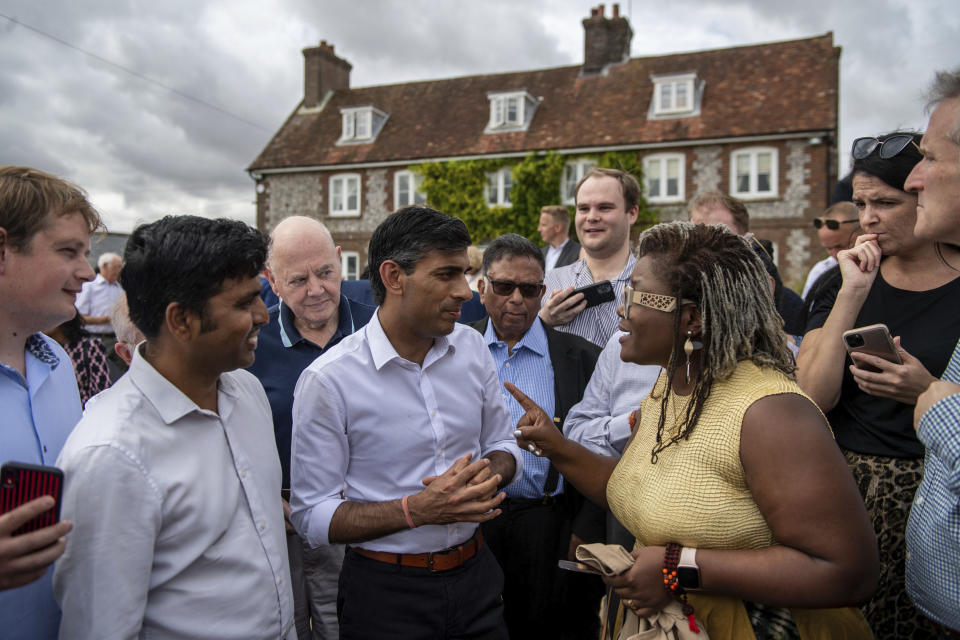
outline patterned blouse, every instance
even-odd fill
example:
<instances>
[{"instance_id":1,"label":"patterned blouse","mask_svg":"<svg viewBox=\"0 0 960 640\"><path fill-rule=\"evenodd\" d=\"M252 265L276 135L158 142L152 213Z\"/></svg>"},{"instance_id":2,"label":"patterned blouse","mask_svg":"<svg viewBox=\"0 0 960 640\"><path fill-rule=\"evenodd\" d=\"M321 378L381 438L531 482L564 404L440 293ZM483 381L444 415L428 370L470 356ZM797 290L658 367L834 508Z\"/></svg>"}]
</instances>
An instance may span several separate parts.
<instances>
[{"instance_id":1,"label":"patterned blouse","mask_svg":"<svg viewBox=\"0 0 960 640\"><path fill-rule=\"evenodd\" d=\"M102 341L98 338L89 335L78 341L65 344L64 349L70 357L74 366L80 394L81 406L85 406L88 399L94 395L110 387L112 383L109 376L106 351Z\"/></svg>"}]
</instances>

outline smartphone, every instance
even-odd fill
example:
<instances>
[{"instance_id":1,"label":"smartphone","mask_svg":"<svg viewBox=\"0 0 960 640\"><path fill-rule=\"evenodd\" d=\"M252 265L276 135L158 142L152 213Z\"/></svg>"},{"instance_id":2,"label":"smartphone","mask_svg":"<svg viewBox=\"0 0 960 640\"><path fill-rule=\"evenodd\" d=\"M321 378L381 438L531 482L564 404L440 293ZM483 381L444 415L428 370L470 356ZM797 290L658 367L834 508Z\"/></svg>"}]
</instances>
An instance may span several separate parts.
<instances>
[{"instance_id":1,"label":"smartphone","mask_svg":"<svg viewBox=\"0 0 960 640\"><path fill-rule=\"evenodd\" d=\"M844 345L848 353L860 352L876 356L897 364L902 364L901 358L897 352L887 326L883 324L875 324L859 328L852 329L842 334ZM878 372L878 368L867 365L863 365L862 369Z\"/></svg>"},{"instance_id":2,"label":"smartphone","mask_svg":"<svg viewBox=\"0 0 960 640\"><path fill-rule=\"evenodd\" d=\"M18 462L6 462L0 468L0 513L5 513L39 497L50 495L55 499L55 506L17 529L12 535L17 535L34 531L56 524L60 518L60 507L63 484L63 472L59 468Z\"/></svg>"},{"instance_id":3,"label":"smartphone","mask_svg":"<svg viewBox=\"0 0 960 640\"><path fill-rule=\"evenodd\" d=\"M587 303L586 308L592 307L597 305L615 300L615 295L613 287L609 280L604 280L580 288L574 289L570 295L574 295L582 292Z\"/></svg>"},{"instance_id":4,"label":"smartphone","mask_svg":"<svg viewBox=\"0 0 960 640\"><path fill-rule=\"evenodd\" d=\"M560 568L577 572L601 575L600 571L583 563L562 559L557 561Z\"/></svg>"}]
</instances>

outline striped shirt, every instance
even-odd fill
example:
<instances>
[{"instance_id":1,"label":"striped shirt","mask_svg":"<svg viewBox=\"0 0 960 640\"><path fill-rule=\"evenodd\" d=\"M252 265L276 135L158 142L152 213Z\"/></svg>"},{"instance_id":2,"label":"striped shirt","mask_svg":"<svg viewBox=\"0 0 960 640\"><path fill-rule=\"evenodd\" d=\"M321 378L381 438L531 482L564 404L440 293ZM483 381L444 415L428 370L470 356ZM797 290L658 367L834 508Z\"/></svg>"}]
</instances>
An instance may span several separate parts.
<instances>
[{"instance_id":1,"label":"striped shirt","mask_svg":"<svg viewBox=\"0 0 960 640\"><path fill-rule=\"evenodd\" d=\"M616 312L622 301L624 286L628 284L637 260L631 252L624 269L618 277L611 280L615 295L614 300L584 310L569 323L555 326L556 330L572 333L603 347L611 336L617 329L619 319ZM581 259L573 264L551 270L546 275L544 281L546 290L542 303L546 302L552 292L572 286L578 288L594 283L593 277L586 264L585 260Z\"/></svg>"},{"instance_id":2,"label":"striped shirt","mask_svg":"<svg viewBox=\"0 0 960 640\"><path fill-rule=\"evenodd\" d=\"M488 322L484 337L494 361L500 383L509 381L531 398L550 416L554 415L555 403L554 374L545 330L540 319L537 317L522 339L514 345L513 353L509 355L507 344L497 338L492 322ZM544 487L550 463L548 459L536 456L526 450L521 450L523 457L523 472L520 478L506 487L505 492L510 498L538 498L545 495ZM521 406L511 394L504 393L504 399L511 416L512 425L516 425L525 412ZM562 477L551 495L562 493Z\"/></svg>"},{"instance_id":3,"label":"striped shirt","mask_svg":"<svg viewBox=\"0 0 960 640\"><path fill-rule=\"evenodd\" d=\"M906 534L907 549L906 560L906 587L917 607L930 618L954 630L960 630L960 394L953 394L936 402L922 417L917 427L917 435L926 448L923 478L911 509ZM959 342L941 379L960 384L960 344Z\"/></svg>"}]
</instances>

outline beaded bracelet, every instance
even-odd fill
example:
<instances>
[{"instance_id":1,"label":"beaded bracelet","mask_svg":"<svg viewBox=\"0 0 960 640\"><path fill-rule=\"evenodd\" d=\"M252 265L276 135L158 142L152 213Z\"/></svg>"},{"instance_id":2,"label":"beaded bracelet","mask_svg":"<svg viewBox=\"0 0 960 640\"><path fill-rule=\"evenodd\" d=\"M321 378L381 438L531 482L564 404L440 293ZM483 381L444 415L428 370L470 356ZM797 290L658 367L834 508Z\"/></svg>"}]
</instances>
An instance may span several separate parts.
<instances>
[{"instance_id":1,"label":"beaded bracelet","mask_svg":"<svg viewBox=\"0 0 960 640\"><path fill-rule=\"evenodd\" d=\"M700 630L696 622L693 606L689 604L686 592L677 580L677 569L682 549L681 545L674 543L668 543L665 548L664 563L662 571L664 586L668 594L681 603L683 615L687 618L690 631L699 634Z\"/></svg>"}]
</instances>

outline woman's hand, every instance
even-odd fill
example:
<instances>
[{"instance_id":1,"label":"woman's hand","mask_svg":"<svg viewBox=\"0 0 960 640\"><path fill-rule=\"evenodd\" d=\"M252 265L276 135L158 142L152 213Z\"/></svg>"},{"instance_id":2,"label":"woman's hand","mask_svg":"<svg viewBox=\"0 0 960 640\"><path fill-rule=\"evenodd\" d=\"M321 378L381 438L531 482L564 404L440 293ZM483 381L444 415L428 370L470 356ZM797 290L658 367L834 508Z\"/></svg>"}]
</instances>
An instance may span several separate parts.
<instances>
[{"instance_id":1,"label":"woman's hand","mask_svg":"<svg viewBox=\"0 0 960 640\"><path fill-rule=\"evenodd\" d=\"M899 335L893 340L902 363L898 365L882 358L868 354L856 352L850 354L854 364L849 369L861 390L871 395L888 398L910 405L916 404L918 396L925 391L936 378L929 373L920 361L901 347ZM867 370L864 366L870 366L880 370L879 372Z\"/></svg>"},{"instance_id":2,"label":"woman's hand","mask_svg":"<svg viewBox=\"0 0 960 640\"><path fill-rule=\"evenodd\" d=\"M843 281L842 288L854 291L861 291L865 295L869 292L878 272L882 256L882 252L876 240L878 234L864 234L858 237L854 247L838 252L837 259L841 270Z\"/></svg>"},{"instance_id":3,"label":"woman's hand","mask_svg":"<svg viewBox=\"0 0 960 640\"><path fill-rule=\"evenodd\" d=\"M525 411L524 416L519 420L514 434L518 441L519 446L539 456L550 457L556 454L567 441L549 416L543 409L510 382L504 382L505 388L510 392Z\"/></svg>"},{"instance_id":4,"label":"woman's hand","mask_svg":"<svg viewBox=\"0 0 960 640\"><path fill-rule=\"evenodd\" d=\"M671 597L664 587L662 570L665 551L665 547L640 547L631 552L635 559L633 566L624 573L613 577L603 577L603 581L614 588L614 592L621 598L625 606L635 611L637 615L642 617L655 615L669 604Z\"/></svg>"}]
</instances>

